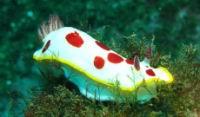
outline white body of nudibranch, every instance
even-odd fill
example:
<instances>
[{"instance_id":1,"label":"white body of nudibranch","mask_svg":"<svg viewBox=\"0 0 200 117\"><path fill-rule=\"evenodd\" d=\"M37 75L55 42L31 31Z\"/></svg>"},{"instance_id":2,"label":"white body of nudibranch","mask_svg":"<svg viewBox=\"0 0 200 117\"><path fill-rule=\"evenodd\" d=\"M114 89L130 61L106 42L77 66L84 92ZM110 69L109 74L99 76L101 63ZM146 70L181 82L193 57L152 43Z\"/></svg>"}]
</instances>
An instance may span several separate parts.
<instances>
[{"instance_id":1,"label":"white body of nudibranch","mask_svg":"<svg viewBox=\"0 0 200 117\"><path fill-rule=\"evenodd\" d=\"M163 81L169 83L173 81L173 78L166 68L161 67L159 68L154 68L150 67L149 63L145 61L140 62L136 63L138 59L136 61L125 58L110 49L84 32L74 28L70 27L64 27L59 29L52 31L44 37L43 41L44 45L41 49L38 50L34 53L33 58L38 61L45 60L52 60L61 63L65 76L78 87L81 93L88 98L99 100L101 101L106 100L115 100L118 93L126 95L137 94L137 100L142 101L146 101L155 96L156 92L155 87L157 81ZM141 86L144 84L145 82L145 86Z\"/></svg>"}]
</instances>

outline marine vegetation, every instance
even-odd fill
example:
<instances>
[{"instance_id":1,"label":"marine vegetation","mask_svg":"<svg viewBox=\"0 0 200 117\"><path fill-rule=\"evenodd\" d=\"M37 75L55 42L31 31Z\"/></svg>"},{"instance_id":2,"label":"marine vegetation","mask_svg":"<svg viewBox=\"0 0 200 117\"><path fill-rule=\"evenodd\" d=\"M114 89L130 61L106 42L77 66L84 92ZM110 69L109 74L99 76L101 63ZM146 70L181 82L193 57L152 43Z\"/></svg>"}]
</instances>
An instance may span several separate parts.
<instances>
[{"instance_id":1,"label":"marine vegetation","mask_svg":"<svg viewBox=\"0 0 200 117\"><path fill-rule=\"evenodd\" d=\"M159 66L165 66L173 74L174 80L171 84L167 84L163 82L158 83L155 88L157 93L149 101L142 103L138 102L137 95L126 96L126 100L122 102L116 100L121 96L121 92L120 94L114 96L115 101L109 101L91 100L81 95L77 90L76 85L71 84L70 79L65 79L66 75L64 76L55 77L52 73L52 70L48 71L44 71L44 69L40 69L42 76L46 80L47 84L52 84L46 86L46 90L39 95L35 97L34 101L30 103L28 107L25 111L25 115L28 117L37 116L105 116L112 117L119 116L117 117L132 116L139 116L137 117L146 116L198 116L200 113L200 94L198 93L200 90L200 72L199 51L195 45L180 45L182 49L177 56L173 56L169 53L167 54L163 54L158 50L154 44L154 37L151 39L144 38L140 39L137 38L136 34L129 36L122 36L119 40L111 42L105 43L115 51L119 53L123 56L135 60L134 56L139 56L141 60L146 58L146 51L151 47L152 54L149 58L149 63L152 67L156 68ZM61 64L57 63L53 61L48 61L51 67L62 68ZM47 40L46 44L40 52L45 52L48 48L50 42ZM143 82L139 87L147 87L147 83ZM62 75L62 70L58 72ZM43 61L44 65L48 62ZM120 86L115 90L118 91Z\"/></svg>"}]
</instances>

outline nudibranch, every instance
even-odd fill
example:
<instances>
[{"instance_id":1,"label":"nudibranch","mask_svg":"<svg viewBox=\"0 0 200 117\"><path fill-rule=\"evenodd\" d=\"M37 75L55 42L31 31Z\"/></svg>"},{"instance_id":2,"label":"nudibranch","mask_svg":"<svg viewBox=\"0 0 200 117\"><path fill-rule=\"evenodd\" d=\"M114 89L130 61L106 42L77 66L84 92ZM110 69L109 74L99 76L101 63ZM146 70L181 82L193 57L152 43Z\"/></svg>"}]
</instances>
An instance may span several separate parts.
<instances>
[{"instance_id":1,"label":"nudibranch","mask_svg":"<svg viewBox=\"0 0 200 117\"><path fill-rule=\"evenodd\" d=\"M119 92L123 95L129 95L136 94L136 99L139 101L147 101L156 95L156 84L160 82L169 83L173 82L173 77L167 69L163 67L155 68L151 67L147 59L140 61L138 57L136 57L132 60L124 57L120 55L102 43L92 37L86 33L82 31L72 27L64 27L58 17L53 16L46 25L42 25L39 31L39 34L42 39L43 47L34 53L33 58L37 61L49 60L54 61L60 63L64 72L65 77L79 88L81 94L88 98L103 101L115 100L116 96Z\"/></svg>"}]
</instances>

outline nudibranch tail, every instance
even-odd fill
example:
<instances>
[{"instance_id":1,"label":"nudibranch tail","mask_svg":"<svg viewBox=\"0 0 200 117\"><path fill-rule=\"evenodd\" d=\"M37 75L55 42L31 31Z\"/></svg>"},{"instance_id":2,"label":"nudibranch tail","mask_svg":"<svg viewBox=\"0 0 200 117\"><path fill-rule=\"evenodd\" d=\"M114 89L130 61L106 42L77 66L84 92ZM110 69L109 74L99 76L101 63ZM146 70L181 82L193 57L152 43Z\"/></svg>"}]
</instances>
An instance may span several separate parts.
<instances>
[{"instance_id":1,"label":"nudibranch tail","mask_svg":"<svg viewBox=\"0 0 200 117\"><path fill-rule=\"evenodd\" d=\"M157 73L160 79L164 81L166 82L164 83L172 83L174 79L172 75L167 68L163 67L159 67L155 70L157 70Z\"/></svg>"}]
</instances>

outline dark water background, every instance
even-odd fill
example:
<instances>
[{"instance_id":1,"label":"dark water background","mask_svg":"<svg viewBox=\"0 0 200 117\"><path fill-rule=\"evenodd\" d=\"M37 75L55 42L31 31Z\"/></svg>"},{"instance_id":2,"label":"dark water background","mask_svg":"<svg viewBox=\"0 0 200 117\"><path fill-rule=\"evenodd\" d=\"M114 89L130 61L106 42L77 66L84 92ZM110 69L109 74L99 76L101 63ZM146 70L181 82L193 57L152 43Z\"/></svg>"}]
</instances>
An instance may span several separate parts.
<instances>
[{"instance_id":1,"label":"dark water background","mask_svg":"<svg viewBox=\"0 0 200 117\"><path fill-rule=\"evenodd\" d=\"M41 44L38 38L37 29L42 22L48 19L49 15L56 14L62 19L65 25L75 27L87 32L97 33L104 39L109 41L109 39L117 39L119 35L129 36L134 32L140 38L144 36L151 39L153 34L156 38L155 43L159 50L164 53L168 53L175 55L181 52L180 47L183 44L187 44L189 43L196 44L200 43L200 0L176 0L178 1L170 0L133 0L65 0L52 1L46 0L1 0L0 3L0 116L4 117L11 116L23 116L23 110L31 99L33 93L38 93L34 91L43 87L40 74L39 74L32 58L33 53Z\"/></svg>"}]
</instances>

